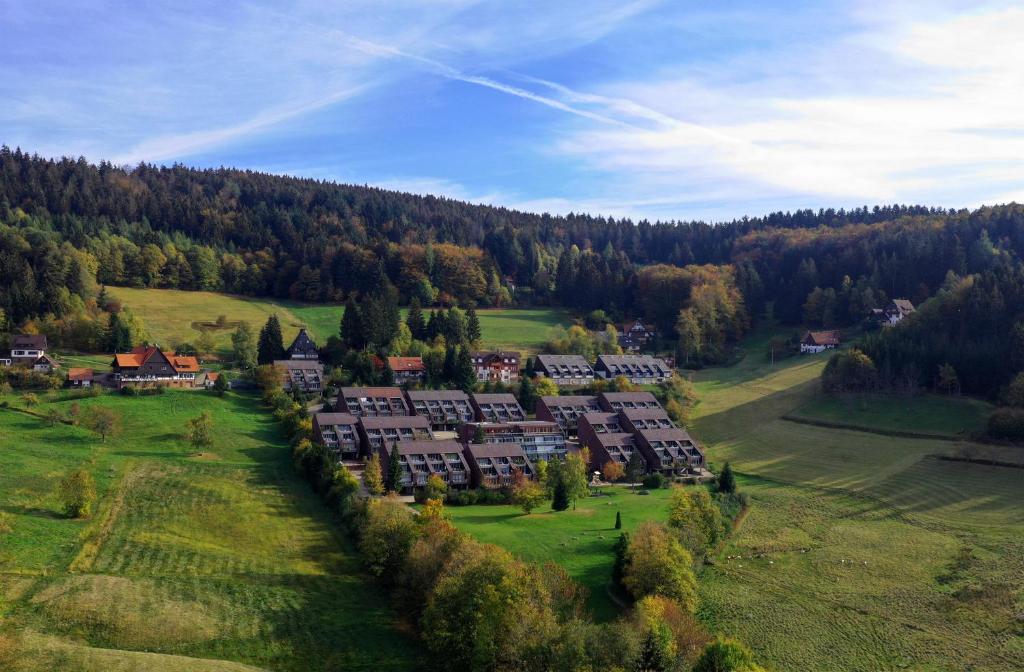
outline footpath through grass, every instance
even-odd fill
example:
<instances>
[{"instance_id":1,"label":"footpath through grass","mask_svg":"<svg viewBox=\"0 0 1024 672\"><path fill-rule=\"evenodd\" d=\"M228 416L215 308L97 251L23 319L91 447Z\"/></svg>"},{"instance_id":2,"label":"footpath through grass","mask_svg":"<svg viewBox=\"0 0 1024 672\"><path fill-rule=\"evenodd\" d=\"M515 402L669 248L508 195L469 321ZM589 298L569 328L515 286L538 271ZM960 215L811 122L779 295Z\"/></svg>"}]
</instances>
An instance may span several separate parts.
<instances>
[{"instance_id":1,"label":"footpath through grass","mask_svg":"<svg viewBox=\"0 0 1024 672\"><path fill-rule=\"evenodd\" d=\"M337 532L320 500L293 473L287 449L272 418L251 398L231 394L221 399L204 392L181 391L150 397L103 396L78 401L83 411L94 405L111 406L124 416L124 433L103 443L87 429L58 424L9 409L0 409L0 507L11 530L0 534L0 670L7 664L22 670L234 670L246 665L277 670L406 670L414 667L414 647L396 630L388 599L364 575L346 540ZM61 516L55 490L63 474L82 465L97 478L99 507L90 521L74 521ZM185 422L205 409L214 415L215 443L198 453L182 439ZM72 401L48 400L35 410L68 409Z\"/></svg>"}]
</instances>

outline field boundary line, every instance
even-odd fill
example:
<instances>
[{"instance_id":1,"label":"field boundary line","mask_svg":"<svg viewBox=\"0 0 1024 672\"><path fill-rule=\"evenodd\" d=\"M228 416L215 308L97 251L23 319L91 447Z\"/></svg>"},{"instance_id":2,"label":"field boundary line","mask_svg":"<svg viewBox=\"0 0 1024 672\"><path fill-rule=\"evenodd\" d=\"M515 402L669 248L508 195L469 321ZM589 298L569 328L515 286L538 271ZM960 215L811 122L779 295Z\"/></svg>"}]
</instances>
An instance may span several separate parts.
<instances>
[{"instance_id":1,"label":"field boundary line","mask_svg":"<svg viewBox=\"0 0 1024 672\"><path fill-rule=\"evenodd\" d=\"M114 526L124 507L127 492L138 476L140 469L134 465L128 465L125 472L117 486L117 492L112 503L107 509L95 535L84 542L82 548L72 561L68 568L68 572L90 572L96 560L103 545L112 532Z\"/></svg>"},{"instance_id":2,"label":"field boundary line","mask_svg":"<svg viewBox=\"0 0 1024 672\"><path fill-rule=\"evenodd\" d=\"M848 430L900 438L952 441L968 440L970 437L954 434L919 432L904 430L892 430L848 423L819 420L807 418L791 414L787 414L780 417L780 419L798 424L834 429Z\"/></svg>"}]
</instances>

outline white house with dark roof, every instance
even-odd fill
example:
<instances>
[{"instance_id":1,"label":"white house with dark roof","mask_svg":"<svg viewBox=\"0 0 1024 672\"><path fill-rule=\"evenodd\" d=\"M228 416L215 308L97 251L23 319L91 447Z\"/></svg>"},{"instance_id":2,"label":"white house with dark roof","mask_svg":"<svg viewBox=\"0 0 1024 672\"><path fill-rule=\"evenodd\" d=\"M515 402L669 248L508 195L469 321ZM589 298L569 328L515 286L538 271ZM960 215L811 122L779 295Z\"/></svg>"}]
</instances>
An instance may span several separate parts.
<instances>
[{"instance_id":1,"label":"white house with dark roof","mask_svg":"<svg viewBox=\"0 0 1024 672\"><path fill-rule=\"evenodd\" d=\"M670 366L662 359L647 355L600 355L594 368L597 375L604 379L613 379L623 375L633 384L654 384L666 381L672 377L674 372Z\"/></svg>"},{"instance_id":2,"label":"white house with dark roof","mask_svg":"<svg viewBox=\"0 0 1024 672\"><path fill-rule=\"evenodd\" d=\"M549 378L559 386L570 386L577 387L591 384L594 380L594 370L584 357L580 355L563 355L543 354L537 356L535 360L535 372Z\"/></svg>"}]
</instances>

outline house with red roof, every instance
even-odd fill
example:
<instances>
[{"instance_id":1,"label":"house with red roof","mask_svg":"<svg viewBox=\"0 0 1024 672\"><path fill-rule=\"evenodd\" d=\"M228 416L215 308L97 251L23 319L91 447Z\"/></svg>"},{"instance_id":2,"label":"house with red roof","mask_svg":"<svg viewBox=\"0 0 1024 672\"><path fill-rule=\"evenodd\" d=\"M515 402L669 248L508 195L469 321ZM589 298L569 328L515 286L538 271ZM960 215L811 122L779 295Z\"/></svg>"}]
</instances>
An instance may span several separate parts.
<instances>
[{"instance_id":1,"label":"house with red roof","mask_svg":"<svg viewBox=\"0 0 1024 672\"><path fill-rule=\"evenodd\" d=\"M114 384L119 389L126 387L153 387L162 386L186 388L193 387L200 370L197 358L193 356L182 356L170 351L164 351L155 346L138 346L129 352L116 354L112 364Z\"/></svg>"}]
</instances>

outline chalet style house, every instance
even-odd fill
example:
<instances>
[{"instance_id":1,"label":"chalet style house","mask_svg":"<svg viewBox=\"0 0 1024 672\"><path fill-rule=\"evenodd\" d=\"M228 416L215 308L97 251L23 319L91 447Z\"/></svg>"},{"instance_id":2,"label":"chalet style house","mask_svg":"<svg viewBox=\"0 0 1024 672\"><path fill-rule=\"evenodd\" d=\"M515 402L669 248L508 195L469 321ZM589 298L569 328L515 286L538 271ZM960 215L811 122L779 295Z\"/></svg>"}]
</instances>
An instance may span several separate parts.
<instances>
[{"instance_id":1,"label":"chalet style house","mask_svg":"<svg viewBox=\"0 0 1024 672\"><path fill-rule=\"evenodd\" d=\"M434 474L439 475L452 489L464 489L469 485L470 479L469 467L463 455L464 446L453 440L424 441L416 440L383 445L378 452L382 465L388 465L391 450L397 450L403 473L401 489L404 494L416 488L425 486L429 477Z\"/></svg>"},{"instance_id":2,"label":"chalet style house","mask_svg":"<svg viewBox=\"0 0 1024 672\"><path fill-rule=\"evenodd\" d=\"M483 443L502 443L519 445L529 460L533 462L540 460L564 459L568 450L566 437L555 422L522 420L524 421L494 422L480 422L468 423L460 427L460 439L467 444L474 442L479 428L483 435Z\"/></svg>"},{"instance_id":3,"label":"chalet style house","mask_svg":"<svg viewBox=\"0 0 1024 672\"><path fill-rule=\"evenodd\" d=\"M597 375L605 379L613 379L620 376L626 377L631 383L639 385L660 383L673 377L673 371L664 360L648 355L633 355L600 355L594 368Z\"/></svg>"},{"instance_id":4,"label":"chalet style house","mask_svg":"<svg viewBox=\"0 0 1024 672\"><path fill-rule=\"evenodd\" d=\"M360 453L360 439L357 426L358 418L346 413L316 413L313 419L313 426L314 436L317 441L342 460L356 459Z\"/></svg>"},{"instance_id":5,"label":"chalet style house","mask_svg":"<svg viewBox=\"0 0 1024 672\"><path fill-rule=\"evenodd\" d=\"M840 332L836 330L830 330L828 331L810 331L806 332L800 343L800 352L803 354L812 353L819 353L827 349L835 349L840 343Z\"/></svg>"},{"instance_id":6,"label":"chalet style house","mask_svg":"<svg viewBox=\"0 0 1024 672\"><path fill-rule=\"evenodd\" d=\"M599 395L599 401L601 408L608 412L617 412L624 409L639 408L660 408L660 404L651 392L607 392Z\"/></svg>"},{"instance_id":7,"label":"chalet style house","mask_svg":"<svg viewBox=\"0 0 1024 672\"><path fill-rule=\"evenodd\" d=\"M520 375L520 353L513 351L485 351L472 353L472 360L477 380L481 382L499 382L507 384L518 380Z\"/></svg>"},{"instance_id":8,"label":"chalet style house","mask_svg":"<svg viewBox=\"0 0 1024 672\"><path fill-rule=\"evenodd\" d=\"M60 364L46 353L47 345L47 339L45 335L35 335L19 334L12 337L10 351L0 358L0 365L7 366L22 366L43 373L49 373L59 368Z\"/></svg>"},{"instance_id":9,"label":"chalet style house","mask_svg":"<svg viewBox=\"0 0 1024 672\"><path fill-rule=\"evenodd\" d=\"M425 416L389 416L361 417L357 424L362 446L362 454L368 455L378 451L383 445L406 441L427 441L435 438L431 432L429 421Z\"/></svg>"},{"instance_id":10,"label":"chalet style house","mask_svg":"<svg viewBox=\"0 0 1024 672\"><path fill-rule=\"evenodd\" d=\"M511 486L517 472L521 472L528 478L532 479L535 475L533 467L520 446L513 443L496 443L474 444L466 444L463 454L469 466L471 474L471 486L475 488L497 489Z\"/></svg>"},{"instance_id":11,"label":"chalet style house","mask_svg":"<svg viewBox=\"0 0 1024 672\"><path fill-rule=\"evenodd\" d=\"M477 421L485 422L497 422L520 421L526 420L526 413L519 403L515 396L509 393L475 393L470 397Z\"/></svg>"},{"instance_id":12,"label":"chalet style house","mask_svg":"<svg viewBox=\"0 0 1024 672\"><path fill-rule=\"evenodd\" d=\"M538 373L547 377L560 386L569 386L578 387L591 384L594 380L594 370L584 357L580 355L555 355L545 354L536 356L535 369Z\"/></svg>"},{"instance_id":13,"label":"chalet style house","mask_svg":"<svg viewBox=\"0 0 1024 672\"><path fill-rule=\"evenodd\" d=\"M273 364L281 370L284 390L289 391L295 390L309 394L319 394L323 391L324 367L318 361L305 359L274 360Z\"/></svg>"},{"instance_id":14,"label":"chalet style house","mask_svg":"<svg viewBox=\"0 0 1024 672\"><path fill-rule=\"evenodd\" d=\"M305 328L300 328L299 333L286 351L287 358L291 360L306 360L319 361L319 353L315 344L307 332Z\"/></svg>"},{"instance_id":15,"label":"chalet style house","mask_svg":"<svg viewBox=\"0 0 1024 672\"><path fill-rule=\"evenodd\" d=\"M908 316L916 311L912 302L906 299L894 299L889 305L882 309L872 309L872 316L883 326L895 326Z\"/></svg>"},{"instance_id":16,"label":"chalet style house","mask_svg":"<svg viewBox=\"0 0 1024 672\"><path fill-rule=\"evenodd\" d=\"M197 357L176 355L173 351L164 351L155 346L138 346L128 353L116 354L112 364L114 386L120 389L126 387L154 387L161 386L181 388L190 388L194 386L196 377L200 370Z\"/></svg>"},{"instance_id":17,"label":"chalet style house","mask_svg":"<svg viewBox=\"0 0 1024 672\"><path fill-rule=\"evenodd\" d=\"M411 414L407 405L401 389L397 387L344 387L340 389L339 402L339 408L342 402L349 413L358 417L395 416L406 416Z\"/></svg>"},{"instance_id":18,"label":"chalet style house","mask_svg":"<svg viewBox=\"0 0 1024 672\"><path fill-rule=\"evenodd\" d=\"M619 344L626 352L637 353L648 346L654 340L656 333L654 329L642 321L638 319L623 325L618 336Z\"/></svg>"},{"instance_id":19,"label":"chalet style house","mask_svg":"<svg viewBox=\"0 0 1024 672\"><path fill-rule=\"evenodd\" d=\"M426 367L421 357L387 357L388 365L394 373L394 382L399 385L422 381L426 375Z\"/></svg>"},{"instance_id":20,"label":"chalet style house","mask_svg":"<svg viewBox=\"0 0 1024 672\"><path fill-rule=\"evenodd\" d=\"M425 417L429 420L432 431L451 431L461 424L473 421L475 417L475 413L469 397L466 393L459 390L410 390L405 393L409 406L416 415Z\"/></svg>"},{"instance_id":21,"label":"chalet style house","mask_svg":"<svg viewBox=\"0 0 1024 672\"><path fill-rule=\"evenodd\" d=\"M539 399L536 406L536 419L555 422L567 436L575 436L577 432L577 419L584 414L601 410L597 396L583 395L577 396L544 396Z\"/></svg>"}]
</instances>

